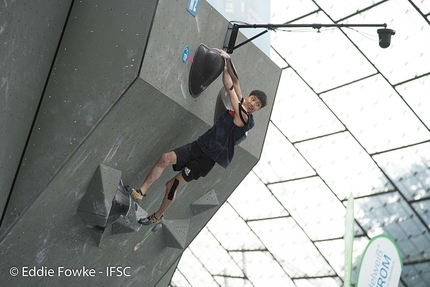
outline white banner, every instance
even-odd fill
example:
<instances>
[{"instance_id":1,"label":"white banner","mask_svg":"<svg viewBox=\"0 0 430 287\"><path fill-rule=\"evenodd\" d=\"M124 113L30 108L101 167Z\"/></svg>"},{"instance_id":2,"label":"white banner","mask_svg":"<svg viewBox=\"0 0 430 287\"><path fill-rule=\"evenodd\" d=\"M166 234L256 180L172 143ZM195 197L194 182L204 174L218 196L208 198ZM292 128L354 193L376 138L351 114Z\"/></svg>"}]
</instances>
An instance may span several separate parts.
<instances>
[{"instance_id":1,"label":"white banner","mask_svg":"<svg viewBox=\"0 0 430 287\"><path fill-rule=\"evenodd\" d=\"M372 239L367 246L363 254L358 272L357 287L376 287L380 286L389 287L398 287L403 263L397 246L393 239L386 235L382 234L373 238Z\"/></svg>"}]
</instances>

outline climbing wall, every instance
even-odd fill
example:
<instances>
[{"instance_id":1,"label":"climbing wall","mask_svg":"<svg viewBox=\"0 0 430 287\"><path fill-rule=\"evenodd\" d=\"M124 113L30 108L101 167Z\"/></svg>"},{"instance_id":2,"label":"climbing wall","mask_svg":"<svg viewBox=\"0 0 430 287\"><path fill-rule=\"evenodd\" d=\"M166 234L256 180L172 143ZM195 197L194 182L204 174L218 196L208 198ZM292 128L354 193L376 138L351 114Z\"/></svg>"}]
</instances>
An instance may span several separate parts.
<instances>
[{"instance_id":1,"label":"climbing wall","mask_svg":"<svg viewBox=\"0 0 430 287\"><path fill-rule=\"evenodd\" d=\"M245 93L257 88L265 90L269 97L269 106L255 115L256 126L249 134L247 140L238 147L233 162L226 170L216 165L211 173L203 179L188 184L179 190L174 204L165 215L166 219L161 229L151 234L151 227L142 227L138 230L127 228L135 215L129 214L120 218L110 232L94 237L88 227L94 219L86 213L95 211L87 194L88 190L104 188L105 182L94 184L94 177L103 182L104 176L97 177L101 165L111 172L106 181L115 186L120 179L131 186L139 186L151 167L162 153L194 140L213 124L217 95L222 86L221 78L216 79L198 98L189 95L188 82L191 60L182 61L182 52L188 46L191 59L201 42L210 47L222 47L228 21L204 1L200 1L195 17L187 11L187 1L125 1L107 0L103 1L74 1L70 11L46 85L22 156L23 160L14 176L9 198L5 205L0 232L0 278L6 286L95 286L166 286L173 274L181 254L257 162L260 155L281 70L251 43L234 52L233 60L240 76L242 89ZM165 182L176 174L167 168L161 179L153 185L138 206L150 214L157 209L164 194ZM114 193L113 188L105 198L101 196L103 219L96 224L106 224L106 214L110 207L109 202ZM137 251L132 249L147 236Z\"/></svg>"}]
</instances>

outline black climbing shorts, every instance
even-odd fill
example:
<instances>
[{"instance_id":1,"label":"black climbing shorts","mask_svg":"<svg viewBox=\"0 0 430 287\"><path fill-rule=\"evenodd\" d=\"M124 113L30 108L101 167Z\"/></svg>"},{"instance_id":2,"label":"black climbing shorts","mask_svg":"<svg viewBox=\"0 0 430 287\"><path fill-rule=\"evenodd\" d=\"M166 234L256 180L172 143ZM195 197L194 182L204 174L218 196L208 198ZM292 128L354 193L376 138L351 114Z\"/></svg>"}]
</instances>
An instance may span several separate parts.
<instances>
[{"instance_id":1,"label":"black climbing shorts","mask_svg":"<svg viewBox=\"0 0 430 287\"><path fill-rule=\"evenodd\" d=\"M196 180L201 177L205 177L213 167L215 165L215 161L208 157L199 147L196 141L185 145L174 150L177 157L177 163L173 166L173 170L178 171L182 170L182 175L186 182L188 182L192 180Z\"/></svg>"}]
</instances>

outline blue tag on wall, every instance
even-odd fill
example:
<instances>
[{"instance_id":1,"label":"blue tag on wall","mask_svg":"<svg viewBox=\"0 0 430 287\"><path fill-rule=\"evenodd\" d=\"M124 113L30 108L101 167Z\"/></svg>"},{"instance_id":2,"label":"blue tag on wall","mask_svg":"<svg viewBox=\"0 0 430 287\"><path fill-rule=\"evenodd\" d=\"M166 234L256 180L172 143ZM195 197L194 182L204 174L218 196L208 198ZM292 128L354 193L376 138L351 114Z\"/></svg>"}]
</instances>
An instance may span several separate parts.
<instances>
[{"instance_id":1,"label":"blue tag on wall","mask_svg":"<svg viewBox=\"0 0 430 287\"><path fill-rule=\"evenodd\" d=\"M182 61L185 63L188 59L189 57L189 53L190 51L188 46L186 46L183 51L182 57Z\"/></svg>"},{"instance_id":2,"label":"blue tag on wall","mask_svg":"<svg viewBox=\"0 0 430 287\"><path fill-rule=\"evenodd\" d=\"M199 2L199 0L188 0L187 11L190 13L194 16L196 16L197 11Z\"/></svg>"}]
</instances>

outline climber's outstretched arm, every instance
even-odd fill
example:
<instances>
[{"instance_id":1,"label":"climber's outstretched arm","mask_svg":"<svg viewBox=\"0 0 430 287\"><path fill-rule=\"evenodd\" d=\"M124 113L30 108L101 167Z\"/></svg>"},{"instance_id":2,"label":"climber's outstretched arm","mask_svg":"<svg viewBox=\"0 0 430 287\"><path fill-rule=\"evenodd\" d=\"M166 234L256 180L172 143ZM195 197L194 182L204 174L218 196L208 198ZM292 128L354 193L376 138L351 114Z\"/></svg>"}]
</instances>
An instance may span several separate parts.
<instances>
[{"instance_id":1,"label":"climber's outstretched arm","mask_svg":"<svg viewBox=\"0 0 430 287\"><path fill-rule=\"evenodd\" d=\"M238 101L241 102L243 97L242 94L241 90L238 76L232 62L229 54L222 50L217 48L213 48L219 52L221 56L225 59L225 63L223 79L224 85L227 91L228 90L234 90L238 98ZM231 82L229 80L227 86L226 85L225 78L226 76L230 76ZM233 107L235 107L234 104Z\"/></svg>"}]
</instances>

